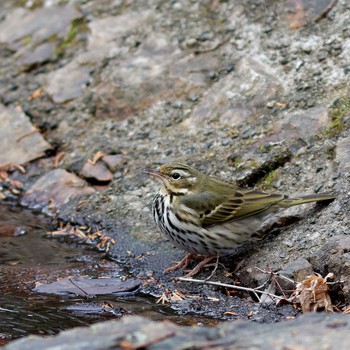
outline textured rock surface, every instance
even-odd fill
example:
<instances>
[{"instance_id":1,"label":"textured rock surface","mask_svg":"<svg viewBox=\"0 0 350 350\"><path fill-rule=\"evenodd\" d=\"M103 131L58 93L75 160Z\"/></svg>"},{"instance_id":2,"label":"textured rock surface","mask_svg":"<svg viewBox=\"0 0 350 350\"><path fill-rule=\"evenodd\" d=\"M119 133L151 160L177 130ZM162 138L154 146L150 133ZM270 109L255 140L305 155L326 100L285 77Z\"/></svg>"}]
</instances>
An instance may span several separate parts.
<instances>
[{"instance_id":1,"label":"textured rock surface","mask_svg":"<svg viewBox=\"0 0 350 350\"><path fill-rule=\"evenodd\" d=\"M238 179L240 184L283 193L330 192L337 194L336 200L327 206L306 205L286 211L272 228L273 234L263 242L254 243L223 260L229 273L220 266L213 279L254 287L262 280L258 269L281 271L287 266L288 273L301 271L332 272L344 282L334 297L343 311L350 301L347 273L348 252L339 245L349 234L350 191L348 150L350 125L349 76L350 39L349 26L350 7L347 0L326 1L289 1L171 1L131 2L108 0L63 1L25 2L3 0L0 9L0 102L8 108L20 107L54 148L46 158L27 165L27 174L12 173L11 178L22 181L26 192L21 203L47 209L51 197L59 207L58 217L61 221L105 230L118 243L108 252L113 261L122 261L133 274L143 279L145 292L159 295L169 289L201 297L175 305L177 313L191 312L221 319L243 318L261 322L271 322L295 315L291 306L286 313L280 307L259 313L258 306L248 298L240 300L242 307L235 315L224 314L239 303L219 288L172 281L181 271L165 276L162 272L173 261L183 257L184 252L174 248L156 228L151 215L150 204L158 186L142 173L143 169L174 160L186 162L208 173L230 180ZM87 187L78 176L84 164L98 153L123 157L128 161L115 168L109 185L97 191ZM337 253L333 256L327 247L330 242ZM207 277L211 270L205 270L200 277ZM61 168L52 172L54 163ZM86 194L83 201L76 194ZM32 97L39 89L42 93Z\"/></svg>"},{"instance_id":2,"label":"textured rock surface","mask_svg":"<svg viewBox=\"0 0 350 350\"><path fill-rule=\"evenodd\" d=\"M61 207L66 203L75 198L79 198L82 196L96 192L93 188L89 187L85 181L73 174L71 174L62 169L55 169L38 179L24 195L21 202L25 206L32 208L40 208L53 209Z\"/></svg>"},{"instance_id":3,"label":"textured rock surface","mask_svg":"<svg viewBox=\"0 0 350 350\"><path fill-rule=\"evenodd\" d=\"M215 328L197 327L181 327L169 322L153 322L141 317L126 317L119 321L112 321L96 324L88 328L78 328L64 332L54 337L42 338L33 336L16 341L4 347L4 350L20 350L43 349L48 350L69 348L78 350L87 349L95 350L140 348L145 349L184 349L190 347L196 349L247 349L303 349L314 350L325 349L334 350L347 349L350 341L350 320L348 315L324 314L309 314L293 321L286 321L272 326L242 322L228 322Z\"/></svg>"},{"instance_id":4,"label":"textured rock surface","mask_svg":"<svg viewBox=\"0 0 350 350\"><path fill-rule=\"evenodd\" d=\"M22 111L11 108L6 108L0 105L0 122L1 126L0 135L0 165L12 163L17 164L22 164L44 156L47 150L51 149L50 145L42 136L39 131L31 124L29 119Z\"/></svg>"}]
</instances>

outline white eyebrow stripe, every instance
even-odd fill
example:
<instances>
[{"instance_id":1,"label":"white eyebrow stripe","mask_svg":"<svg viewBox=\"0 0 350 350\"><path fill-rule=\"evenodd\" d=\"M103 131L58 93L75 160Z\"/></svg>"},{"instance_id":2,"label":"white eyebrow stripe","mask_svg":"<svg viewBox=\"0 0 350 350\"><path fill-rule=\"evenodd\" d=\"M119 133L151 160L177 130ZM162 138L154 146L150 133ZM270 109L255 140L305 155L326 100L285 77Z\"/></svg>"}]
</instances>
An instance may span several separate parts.
<instances>
[{"instance_id":1,"label":"white eyebrow stripe","mask_svg":"<svg viewBox=\"0 0 350 350\"><path fill-rule=\"evenodd\" d=\"M186 171L182 170L179 169L179 170L176 169L172 171L171 174L177 173L180 174L181 177L189 177L190 175L191 174Z\"/></svg>"}]
</instances>

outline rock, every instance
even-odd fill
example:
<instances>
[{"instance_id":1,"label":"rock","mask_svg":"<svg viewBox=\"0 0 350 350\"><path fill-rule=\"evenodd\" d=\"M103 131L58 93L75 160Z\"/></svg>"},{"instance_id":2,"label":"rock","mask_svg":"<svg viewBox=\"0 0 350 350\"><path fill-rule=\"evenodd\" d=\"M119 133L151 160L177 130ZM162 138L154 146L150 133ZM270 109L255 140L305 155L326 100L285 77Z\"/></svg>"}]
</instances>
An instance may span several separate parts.
<instances>
[{"instance_id":1,"label":"rock","mask_svg":"<svg viewBox=\"0 0 350 350\"><path fill-rule=\"evenodd\" d=\"M178 48L171 43L170 38L163 34L159 33L146 39L139 48L125 61L120 64L118 70L113 69L103 81L94 88L94 98L96 102L96 114L97 118L102 119L112 118L118 120L122 120L133 115L136 111L145 109L149 107L156 101L174 96L180 91L184 93L186 82L177 78L168 76L169 65L179 54Z\"/></svg>"},{"instance_id":2,"label":"rock","mask_svg":"<svg viewBox=\"0 0 350 350\"><path fill-rule=\"evenodd\" d=\"M326 127L329 122L329 115L327 107L323 106L316 107L305 110L297 110L293 112L285 111L281 117L280 121L277 122L273 132L265 141L275 142L284 141L290 145L297 140L302 139L305 141L309 141L311 137L317 135L322 129Z\"/></svg>"},{"instance_id":3,"label":"rock","mask_svg":"<svg viewBox=\"0 0 350 350\"><path fill-rule=\"evenodd\" d=\"M7 15L5 20L0 23L0 42L9 44L11 48L16 49L25 45L23 39L30 36L30 46L34 47L54 36L58 38L64 38L68 32L71 21L81 17L81 15L77 10L72 7L64 6L52 6L50 7L46 7L38 8L32 11L26 10L22 8L18 8Z\"/></svg>"},{"instance_id":4,"label":"rock","mask_svg":"<svg viewBox=\"0 0 350 350\"><path fill-rule=\"evenodd\" d=\"M77 61L73 61L61 68L48 74L46 77L46 83L44 87L46 92L51 96L54 102L59 103L63 103L72 100L81 96L90 78L90 72L92 69L92 67L79 65Z\"/></svg>"},{"instance_id":5,"label":"rock","mask_svg":"<svg viewBox=\"0 0 350 350\"><path fill-rule=\"evenodd\" d=\"M280 272L281 274L293 279L297 282L299 282L303 280L308 276L312 275L314 273L313 270L312 265L304 258L300 258L298 259L287 264L286 264Z\"/></svg>"},{"instance_id":6,"label":"rock","mask_svg":"<svg viewBox=\"0 0 350 350\"><path fill-rule=\"evenodd\" d=\"M348 304L350 301L350 282L349 278L350 274L350 237L345 235L336 235L338 236L331 237L324 246L320 248L317 252L310 257L310 262L316 271L325 276L329 273L334 273L335 281L342 281L342 291Z\"/></svg>"},{"instance_id":7,"label":"rock","mask_svg":"<svg viewBox=\"0 0 350 350\"><path fill-rule=\"evenodd\" d=\"M127 160L125 156L121 155L106 155L102 157L103 162L105 162L110 170L114 173L115 172L123 165L127 162Z\"/></svg>"},{"instance_id":8,"label":"rock","mask_svg":"<svg viewBox=\"0 0 350 350\"><path fill-rule=\"evenodd\" d=\"M283 266L282 270L279 271L279 274L288 278L296 282L302 282L306 277L314 274L312 266L305 258L300 258L287 264ZM278 278L279 283L283 290L292 290L295 288L295 284L286 280L282 278Z\"/></svg>"},{"instance_id":9,"label":"rock","mask_svg":"<svg viewBox=\"0 0 350 350\"><path fill-rule=\"evenodd\" d=\"M87 179L91 179L95 180L99 182L108 182L112 180L113 179L113 175L105 163L99 161L95 164L91 164L90 162L85 163L79 175Z\"/></svg>"},{"instance_id":10,"label":"rock","mask_svg":"<svg viewBox=\"0 0 350 350\"><path fill-rule=\"evenodd\" d=\"M124 282L123 282L118 278L111 278L89 279L79 277L74 278L64 278L54 282L45 284L38 284L32 291L39 293L61 295L72 295L89 296L115 294L119 294L134 292L137 290L141 283L141 281L137 279L130 279Z\"/></svg>"},{"instance_id":11,"label":"rock","mask_svg":"<svg viewBox=\"0 0 350 350\"><path fill-rule=\"evenodd\" d=\"M328 13L332 8L335 4L335 2L331 0L321 0L323 1L315 0L304 0L300 2L291 1L281 2L280 6L283 7L283 12L289 14L285 17L287 17L290 23L290 29L296 29L306 25L317 21Z\"/></svg>"},{"instance_id":12,"label":"rock","mask_svg":"<svg viewBox=\"0 0 350 350\"><path fill-rule=\"evenodd\" d=\"M172 79L187 81L187 84L191 87L191 91L189 93L186 97L194 102L196 102L199 98L198 92L205 91L208 87L208 80L207 72L213 70L219 69L221 63L219 58L213 53L209 52L210 53L204 53L200 55L195 55L191 54L180 58L172 63L169 67L169 72Z\"/></svg>"},{"instance_id":13,"label":"rock","mask_svg":"<svg viewBox=\"0 0 350 350\"><path fill-rule=\"evenodd\" d=\"M115 307L109 303L105 303L101 304L89 302L89 303L83 302L85 303L78 303L75 305L69 306L65 309L75 314L76 315L82 316L111 315L111 314L118 317L122 316L123 311L120 307Z\"/></svg>"},{"instance_id":14,"label":"rock","mask_svg":"<svg viewBox=\"0 0 350 350\"><path fill-rule=\"evenodd\" d=\"M348 174L350 171L350 135L346 136L348 137L341 138L338 140L336 150L336 160L339 164L339 168L344 174Z\"/></svg>"},{"instance_id":15,"label":"rock","mask_svg":"<svg viewBox=\"0 0 350 350\"><path fill-rule=\"evenodd\" d=\"M196 349L234 349L238 350L249 349L306 349L310 350L329 349L347 349L350 341L350 320L348 315L319 313L310 313L297 319L275 324L262 324L244 321L227 322L211 328L200 326L185 327L176 325L168 321L160 322L151 321L145 318L136 316L130 316L117 320L97 323L89 327L81 327L62 332L58 335L49 337L31 336L16 340L5 346L3 350L26 350L39 349L52 350L60 348L68 348L77 350L89 348L91 350L118 349L184 349L190 347Z\"/></svg>"},{"instance_id":16,"label":"rock","mask_svg":"<svg viewBox=\"0 0 350 350\"><path fill-rule=\"evenodd\" d=\"M196 107L190 117L182 123L191 129L199 129L203 127L203 123L207 123L214 119L219 119L221 125L232 125L236 126L243 122L249 123L254 116L263 109L270 100L277 99L283 92L283 81L276 78L277 74L272 72L270 67L252 59L245 59L239 64L234 72L221 79L210 88Z\"/></svg>"},{"instance_id":17,"label":"rock","mask_svg":"<svg viewBox=\"0 0 350 350\"><path fill-rule=\"evenodd\" d=\"M18 61L18 65L24 70L28 70L33 66L41 64L56 59L55 49L57 45L54 43L45 43L37 46L32 50L25 51L20 57Z\"/></svg>"},{"instance_id":18,"label":"rock","mask_svg":"<svg viewBox=\"0 0 350 350\"><path fill-rule=\"evenodd\" d=\"M88 40L88 49L93 51L98 50L107 52L120 45L125 34L139 28L147 22L152 20L152 11L147 10L140 12L131 12L118 16L112 16L96 19L89 23L89 27L91 34Z\"/></svg>"},{"instance_id":19,"label":"rock","mask_svg":"<svg viewBox=\"0 0 350 350\"><path fill-rule=\"evenodd\" d=\"M20 110L12 108L6 108L0 104L0 150L1 148L0 157L0 165L9 164L9 163L22 164L44 156L47 150L51 149L51 145L42 137L39 131L31 123L28 117Z\"/></svg>"},{"instance_id":20,"label":"rock","mask_svg":"<svg viewBox=\"0 0 350 350\"><path fill-rule=\"evenodd\" d=\"M58 208L69 201L77 197L88 195L93 193L96 191L91 187L87 186L85 181L73 174L69 173L63 169L56 169L47 173L41 177L32 185L30 189L26 191L21 201L22 205L32 208L46 208L46 211L52 207Z\"/></svg>"}]
</instances>

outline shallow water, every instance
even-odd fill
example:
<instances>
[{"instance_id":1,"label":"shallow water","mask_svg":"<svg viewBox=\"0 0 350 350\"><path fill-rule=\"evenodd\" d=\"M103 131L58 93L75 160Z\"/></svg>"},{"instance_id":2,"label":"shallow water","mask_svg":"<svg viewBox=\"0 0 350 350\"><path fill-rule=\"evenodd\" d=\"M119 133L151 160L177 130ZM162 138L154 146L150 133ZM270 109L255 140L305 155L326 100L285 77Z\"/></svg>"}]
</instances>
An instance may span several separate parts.
<instances>
[{"instance_id":1,"label":"shallow water","mask_svg":"<svg viewBox=\"0 0 350 350\"><path fill-rule=\"evenodd\" d=\"M46 236L50 226L49 220L40 214L16 207L10 207L1 206L0 211L0 345L6 341L31 334L49 335L77 326L87 325L98 321L115 318L128 314L142 315L156 320L169 319L179 324L191 324L202 323L207 325L217 323L217 321L201 317L179 316L167 305L156 304L156 298L142 294L128 293L122 296L106 295L95 297L73 297L42 294L36 294L31 291L37 283L45 283L69 276L86 276L91 278L102 277L118 277L125 274L120 266L103 258L103 254L95 251L90 247L79 244L67 244Z\"/></svg>"}]
</instances>

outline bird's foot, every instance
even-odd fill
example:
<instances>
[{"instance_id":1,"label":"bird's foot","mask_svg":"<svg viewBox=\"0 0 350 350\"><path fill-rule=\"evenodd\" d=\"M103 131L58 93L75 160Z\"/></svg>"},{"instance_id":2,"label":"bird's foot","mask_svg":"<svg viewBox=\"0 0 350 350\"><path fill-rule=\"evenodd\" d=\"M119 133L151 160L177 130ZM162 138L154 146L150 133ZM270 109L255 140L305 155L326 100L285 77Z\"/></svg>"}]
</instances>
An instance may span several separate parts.
<instances>
[{"instance_id":1,"label":"bird's foot","mask_svg":"<svg viewBox=\"0 0 350 350\"><path fill-rule=\"evenodd\" d=\"M184 271L188 273L183 277L192 277L199 273L200 272L202 268L206 267L208 263L212 261L214 259L216 259L216 261L214 269L210 276L206 279L206 280L211 278L216 271L218 267L218 264L219 258L215 256L213 256L205 258L200 262L191 270L185 270L191 260L196 260L200 258L203 258L203 256L193 253L188 253L181 261L177 262L173 262L175 265L171 267L164 270L164 273L169 273L181 268Z\"/></svg>"},{"instance_id":2,"label":"bird's foot","mask_svg":"<svg viewBox=\"0 0 350 350\"><path fill-rule=\"evenodd\" d=\"M164 273L169 273L181 268L183 270L187 267L191 259L192 260L199 256L198 255L193 253L188 253L181 261L177 262L173 262L175 265L171 267L164 270Z\"/></svg>"},{"instance_id":3,"label":"bird's foot","mask_svg":"<svg viewBox=\"0 0 350 350\"><path fill-rule=\"evenodd\" d=\"M218 258L214 256L212 256L206 258L200 262L191 270L183 277L192 277L198 273L199 273L201 269L205 267L209 262L216 258L218 261ZM216 262L216 266L213 272L209 277L208 279L210 279L215 272L217 268L217 264Z\"/></svg>"}]
</instances>

